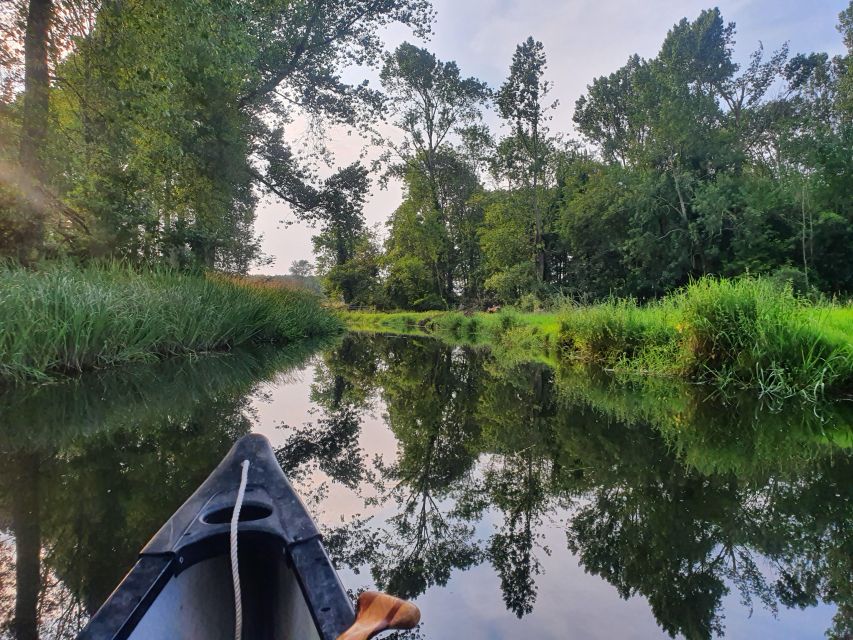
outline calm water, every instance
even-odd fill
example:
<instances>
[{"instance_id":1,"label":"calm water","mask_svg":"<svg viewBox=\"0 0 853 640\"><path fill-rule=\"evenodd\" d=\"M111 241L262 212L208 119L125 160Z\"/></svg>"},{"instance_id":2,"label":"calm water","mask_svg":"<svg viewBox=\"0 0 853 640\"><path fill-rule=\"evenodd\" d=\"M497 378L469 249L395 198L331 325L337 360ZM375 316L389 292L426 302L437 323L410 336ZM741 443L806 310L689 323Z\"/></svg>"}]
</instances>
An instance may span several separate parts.
<instances>
[{"instance_id":1,"label":"calm water","mask_svg":"<svg viewBox=\"0 0 853 640\"><path fill-rule=\"evenodd\" d=\"M853 403L803 409L705 397L700 388L655 381L632 385L539 364L501 362L487 351L449 347L428 339L353 336L318 350L264 351L168 362L0 396L0 637L18 640L72 638L134 562L137 551L205 477L239 436L253 430L268 435L284 468L324 531L347 588L378 587L416 600L425 619L418 631L397 637L430 639L597 638L795 638L850 637L853 623Z\"/></svg>"}]
</instances>

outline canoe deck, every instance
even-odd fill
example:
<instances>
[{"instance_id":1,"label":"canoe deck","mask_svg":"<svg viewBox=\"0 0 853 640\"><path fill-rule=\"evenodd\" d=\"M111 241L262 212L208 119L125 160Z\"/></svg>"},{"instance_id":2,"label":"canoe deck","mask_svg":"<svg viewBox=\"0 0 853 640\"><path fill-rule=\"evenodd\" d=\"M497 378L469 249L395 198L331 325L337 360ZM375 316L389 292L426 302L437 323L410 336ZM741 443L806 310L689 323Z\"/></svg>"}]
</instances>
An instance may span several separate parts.
<instances>
[{"instance_id":1,"label":"canoe deck","mask_svg":"<svg viewBox=\"0 0 853 640\"><path fill-rule=\"evenodd\" d=\"M246 494L240 513L239 538L244 637L259 640L313 639L335 640L355 619L352 605L323 546L321 537L307 510L278 465L269 442L262 435L252 434L242 437L198 490L185 502L143 549L135 566L78 636L78 640L171 640L178 638L233 639L234 629L234 606L228 550L228 531L244 459L250 461Z\"/></svg>"},{"instance_id":2,"label":"canoe deck","mask_svg":"<svg viewBox=\"0 0 853 640\"><path fill-rule=\"evenodd\" d=\"M232 640L234 636L234 604L229 559L223 555L197 563L171 579L129 636L129 640L146 640L152 638L186 638L201 637L211 640ZM271 562L277 551L268 544L258 543L250 546L240 553L240 568L243 597L243 633L245 638L264 640L296 639L317 640L319 635L294 573L280 553L278 562Z\"/></svg>"}]
</instances>

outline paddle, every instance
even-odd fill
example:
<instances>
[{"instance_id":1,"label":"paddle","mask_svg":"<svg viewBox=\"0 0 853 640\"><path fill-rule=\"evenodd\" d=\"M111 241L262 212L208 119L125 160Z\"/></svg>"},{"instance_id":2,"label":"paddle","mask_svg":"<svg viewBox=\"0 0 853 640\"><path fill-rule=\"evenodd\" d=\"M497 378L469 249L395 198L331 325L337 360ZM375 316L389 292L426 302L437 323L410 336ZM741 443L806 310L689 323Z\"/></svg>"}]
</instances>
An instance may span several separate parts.
<instances>
[{"instance_id":1,"label":"paddle","mask_svg":"<svg viewBox=\"0 0 853 640\"><path fill-rule=\"evenodd\" d=\"M384 630L393 629L410 629L416 626L420 619L420 612L416 605L384 593L368 591L359 594L356 618L352 626L342 633L336 640L367 640Z\"/></svg>"}]
</instances>

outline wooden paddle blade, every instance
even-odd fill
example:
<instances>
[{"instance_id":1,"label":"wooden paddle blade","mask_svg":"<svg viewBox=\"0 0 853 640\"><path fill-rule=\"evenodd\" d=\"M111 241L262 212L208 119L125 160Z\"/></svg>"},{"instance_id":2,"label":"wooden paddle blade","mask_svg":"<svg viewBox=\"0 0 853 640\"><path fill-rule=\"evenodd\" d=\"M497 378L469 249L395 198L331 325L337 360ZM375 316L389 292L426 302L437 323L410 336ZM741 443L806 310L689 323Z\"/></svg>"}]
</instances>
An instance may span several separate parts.
<instances>
[{"instance_id":1,"label":"wooden paddle blade","mask_svg":"<svg viewBox=\"0 0 853 640\"><path fill-rule=\"evenodd\" d=\"M417 606L385 593L366 591L359 595L356 619L352 626L339 636L337 640L367 640L384 630L393 629L410 629L416 626L420 620L420 612Z\"/></svg>"}]
</instances>

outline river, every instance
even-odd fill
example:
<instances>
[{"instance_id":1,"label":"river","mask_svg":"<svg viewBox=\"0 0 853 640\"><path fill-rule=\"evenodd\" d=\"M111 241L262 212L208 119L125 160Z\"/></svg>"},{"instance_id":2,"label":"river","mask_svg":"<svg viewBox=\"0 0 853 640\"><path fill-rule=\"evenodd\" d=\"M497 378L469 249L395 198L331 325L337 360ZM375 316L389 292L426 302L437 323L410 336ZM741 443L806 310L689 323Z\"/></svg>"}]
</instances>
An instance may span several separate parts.
<instances>
[{"instance_id":1,"label":"river","mask_svg":"<svg viewBox=\"0 0 853 640\"><path fill-rule=\"evenodd\" d=\"M7 390L0 401L0 638L23 640L72 638L132 565L138 550L216 465L237 438L253 430L270 438L280 463L323 530L327 546L347 589L380 588L415 600L423 612L420 628L397 638L531 639L766 638L814 639L853 633L853 402L822 406L766 405L753 398L720 398L699 387L662 380L614 380L605 374L539 363L503 362L487 350L450 346L428 338L351 334L336 343L178 359L93 374L57 384Z\"/></svg>"}]
</instances>

